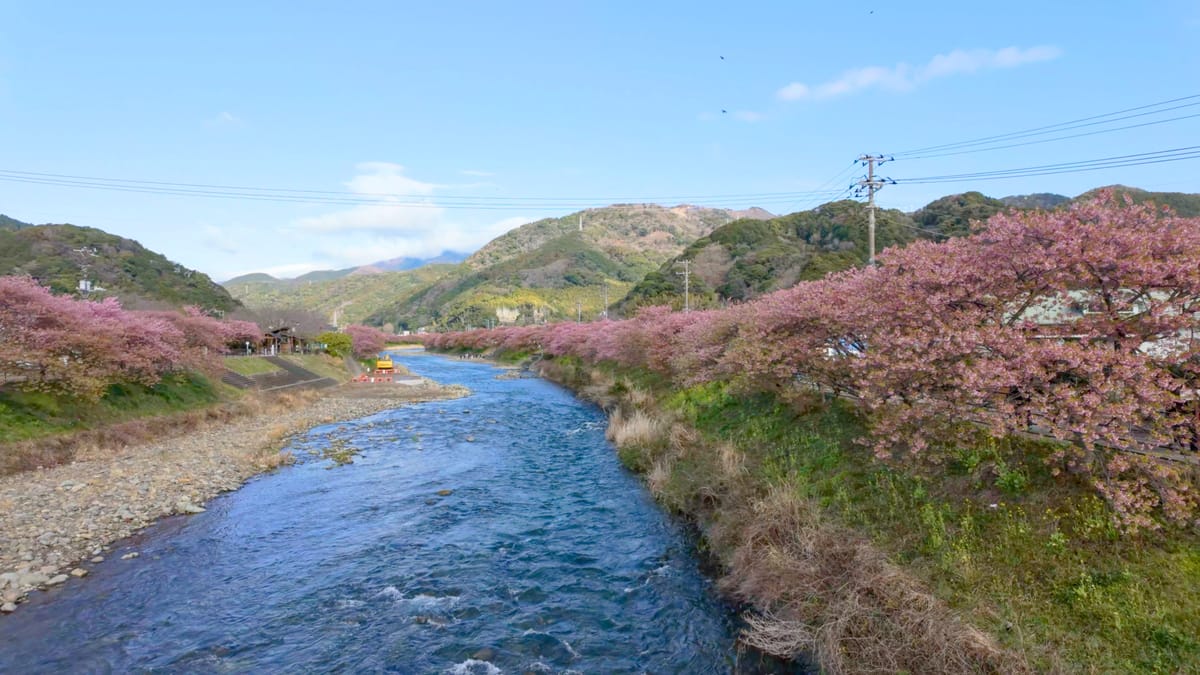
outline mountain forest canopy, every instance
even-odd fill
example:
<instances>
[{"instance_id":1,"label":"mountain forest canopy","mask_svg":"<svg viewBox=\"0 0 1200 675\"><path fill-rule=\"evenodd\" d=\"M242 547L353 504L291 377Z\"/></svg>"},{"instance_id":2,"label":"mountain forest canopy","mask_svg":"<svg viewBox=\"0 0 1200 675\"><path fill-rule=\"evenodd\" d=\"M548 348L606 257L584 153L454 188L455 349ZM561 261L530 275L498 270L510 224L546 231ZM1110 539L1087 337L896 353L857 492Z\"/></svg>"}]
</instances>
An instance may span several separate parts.
<instances>
[{"instance_id":1,"label":"mountain forest canopy","mask_svg":"<svg viewBox=\"0 0 1200 675\"><path fill-rule=\"evenodd\" d=\"M29 225L7 218L0 222L0 276L27 275L42 282L56 293L70 293L79 290L81 282L90 282L93 290L88 293L92 298L119 297L124 306L131 307L139 303L164 304L172 307L195 306L211 311L229 312L241 306L227 291L204 274L168 260L165 256L147 249L137 242L93 228L70 225Z\"/></svg>"}]
</instances>

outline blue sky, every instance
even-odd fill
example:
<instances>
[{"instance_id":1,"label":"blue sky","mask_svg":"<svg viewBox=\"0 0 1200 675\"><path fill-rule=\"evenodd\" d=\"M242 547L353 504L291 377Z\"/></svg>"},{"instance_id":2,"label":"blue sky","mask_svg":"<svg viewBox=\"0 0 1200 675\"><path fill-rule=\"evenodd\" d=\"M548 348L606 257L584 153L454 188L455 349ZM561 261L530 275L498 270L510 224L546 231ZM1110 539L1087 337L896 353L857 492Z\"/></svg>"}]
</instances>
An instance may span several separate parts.
<instances>
[{"instance_id":1,"label":"blue sky","mask_svg":"<svg viewBox=\"0 0 1200 675\"><path fill-rule=\"evenodd\" d=\"M1200 4L1193 1L1056 3L622 2L407 3L381 2L32 3L0 1L0 212L31 222L72 222L127 236L218 279L256 270L290 276L313 269L338 268L401 255L431 256L446 248L470 250L522 222L631 198L789 212L821 203L815 188L842 189L861 173L850 166L859 153L892 153L1045 126L1200 93ZM1200 145L1200 117L1046 143L889 163L880 172L898 180L1070 162ZM1197 160L1003 180L889 186L878 195L881 206L911 210L941 195L973 189L995 196L1033 192L1076 194L1102 184L1123 183L1158 190L1200 192ZM308 202L216 198L91 188L14 181L14 172L306 191ZM1118 126L1200 113L1198 105L1112 124Z\"/></svg>"}]
</instances>

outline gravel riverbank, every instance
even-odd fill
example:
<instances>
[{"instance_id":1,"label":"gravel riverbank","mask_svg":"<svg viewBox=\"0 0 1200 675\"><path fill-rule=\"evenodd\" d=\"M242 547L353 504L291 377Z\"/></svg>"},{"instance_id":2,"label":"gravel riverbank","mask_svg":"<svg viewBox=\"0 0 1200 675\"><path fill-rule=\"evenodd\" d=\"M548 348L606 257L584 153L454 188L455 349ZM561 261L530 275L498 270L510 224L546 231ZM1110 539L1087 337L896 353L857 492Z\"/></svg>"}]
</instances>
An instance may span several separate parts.
<instances>
[{"instance_id":1,"label":"gravel riverbank","mask_svg":"<svg viewBox=\"0 0 1200 675\"><path fill-rule=\"evenodd\" d=\"M168 438L116 450L101 449L84 455L71 464L0 477L0 612L14 612L31 591L65 583L76 577L86 576L89 564L101 562L112 543L131 535L163 516L202 512L204 502L221 493L238 489L247 479L280 463L279 447L287 437L322 424L361 417L409 403L459 397L468 393L462 387L443 387L427 381L419 385L347 384L310 400L291 405L268 404L262 412Z\"/></svg>"}]
</instances>

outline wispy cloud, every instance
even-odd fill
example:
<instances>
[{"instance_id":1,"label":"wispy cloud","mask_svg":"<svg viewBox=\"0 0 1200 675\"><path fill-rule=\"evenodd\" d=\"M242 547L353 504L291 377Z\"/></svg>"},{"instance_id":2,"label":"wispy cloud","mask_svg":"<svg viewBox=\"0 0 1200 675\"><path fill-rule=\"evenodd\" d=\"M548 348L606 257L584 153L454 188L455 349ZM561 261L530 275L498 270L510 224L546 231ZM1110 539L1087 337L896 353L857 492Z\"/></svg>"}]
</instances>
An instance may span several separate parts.
<instances>
[{"instance_id":1,"label":"wispy cloud","mask_svg":"<svg viewBox=\"0 0 1200 675\"><path fill-rule=\"evenodd\" d=\"M244 123L240 118L227 111L223 111L205 121L205 125L211 127L217 127L240 126Z\"/></svg>"},{"instance_id":2,"label":"wispy cloud","mask_svg":"<svg viewBox=\"0 0 1200 675\"><path fill-rule=\"evenodd\" d=\"M478 170L468 169L460 170L460 174L467 176L478 177L492 177L495 175L493 172Z\"/></svg>"},{"instance_id":3,"label":"wispy cloud","mask_svg":"<svg viewBox=\"0 0 1200 675\"><path fill-rule=\"evenodd\" d=\"M980 71L1011 68L1058 58L1063 53L1058 47L1045 45L1026 48L1011 47L995 50L984 49L956 50L935 56L926 64L914 65L902 62L892 66L870 66L848 70L836 79L815 85L794 81L776 91L777 98L787 101L829 99L871 89L900 92L909 91L930 80L955 75L972 74Z\"/></svg>"},{"instance_id":4,"label":"wispy cloud","mask_svg":"<svg viewBox=\"0 0 1200 675\"><path fill-rule=\"evenodd\" d=\"M384 162L370 162L357 165L358 174L344 184L352 193L373 199L369 203L296 220L287 228L294 232L301 232L313 258L324 261L313 268L348 267L396 257L432 257L447 251L473 251L493 238L530 220L523 215L480 224L468 224L469 214L446 208L438 203L437 192L452 186L421 181L406 175L403 165ZM465 186L457 185L453 189L462 190Z\"/></svg>"},{"instance_id":5,"label":"wispy cloud","mask_svg":"<svg viewBox=\"0 0 1200 675\"><path fill-rule=\"evenodd\" d=\"M433 202L431 197L439 185L413 179L404 174L404 166L385 162L366 162L355 167L360 173L344 184L351 192L366 197L377 198L374 202L318 216L303 218L295 222L296 228L310 232L344 232L359 231L422 232L434 227L444 214L444 210Z\"/></svg>"}]
</instances>

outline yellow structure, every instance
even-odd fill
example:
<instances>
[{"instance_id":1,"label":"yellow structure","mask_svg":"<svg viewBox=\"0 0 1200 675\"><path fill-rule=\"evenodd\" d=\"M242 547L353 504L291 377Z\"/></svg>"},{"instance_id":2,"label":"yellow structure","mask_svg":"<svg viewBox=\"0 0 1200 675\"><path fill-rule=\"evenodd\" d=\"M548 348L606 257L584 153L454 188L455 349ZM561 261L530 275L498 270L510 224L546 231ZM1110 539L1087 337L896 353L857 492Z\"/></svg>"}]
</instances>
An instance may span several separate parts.
<instances>
[{"instance_id":1,"label":"yellow structure","mask_svg":"<svg viewBox=\"0 0 1200 675\"><path fill-rule=\"evenodd\" d=\"M394 366L390 357L384 357L376 360L375 371L378 374L392 374L394 371Z\"/></svg>"}]
</instances>

